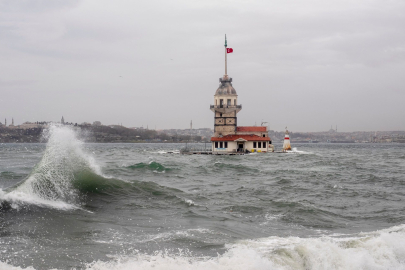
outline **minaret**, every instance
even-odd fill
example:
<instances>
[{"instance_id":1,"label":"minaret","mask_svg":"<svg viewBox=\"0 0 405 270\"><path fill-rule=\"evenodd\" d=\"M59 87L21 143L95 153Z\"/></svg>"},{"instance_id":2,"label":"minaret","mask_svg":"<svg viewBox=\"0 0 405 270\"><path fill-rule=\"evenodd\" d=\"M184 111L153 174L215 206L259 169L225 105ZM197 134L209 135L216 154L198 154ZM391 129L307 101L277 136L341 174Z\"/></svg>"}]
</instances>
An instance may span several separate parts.
<instances>
[{"instance_id":1,"label":"minaret","mask_svg":"<svg viewBox=\"0 0 405 270\"><path fill-rule=\"evenodd\" d=\"M5 117L5 126L7 126L7 119Z\"/></svg>"},{"instance_id":2,"label":"minaret","mask_svg":"<svg viewBox=\"0 0 405 270\"><path fill-rule=\"evenodd\" d=\"M61 124L65 124L64 117L62 116L61 120Z\"/></svg>"},{"instance_id":3,"label":"minaret","mask_svg":"<svg viewBox=\"0 0 405 270\"><path fill-rule=\"evenodd\" d=\"M190 124L189 134L190 136L190 141L192 141L192 121L191 119Z\"/></svg>"},{"instance_id":4,"label":"minaret","mask_svg":"<svg viewBox=\"0 0 405 270\"><path fill-rule=\"evenodd\" d=\"M14 126L14 119L12 117L12 121L11 125Z\"/></svg>"},{"instance_id":5,"label":"minaret","mask_svg":"<svg viewBox=\"0 0 405 270\"><path fill-rule=\"evenodd\" d=\"M237 98L237 94L235 90L232 85L232 78L229 77L227 73L227 40L225 34L225 75L219 79L220 84L214 96L214 105L210 105L210 109L215 113L214 120L214 137L225 136L225 135L236 134L237 120L237 113L242 109L242 105L238 105ZM231 53L233 49L229 49Z\"/></svg>"},{"instance_id":6,"label":"minaret","mask_svg":"<svg viewBox=\"0 0 405 270\"><path fill-rule=\"evenodd\" d=\"M283 146L283 151L290 150L291 150L291 148L289 134L287 127L286 128L285 136Z\"/></svg>"}]
</instances>

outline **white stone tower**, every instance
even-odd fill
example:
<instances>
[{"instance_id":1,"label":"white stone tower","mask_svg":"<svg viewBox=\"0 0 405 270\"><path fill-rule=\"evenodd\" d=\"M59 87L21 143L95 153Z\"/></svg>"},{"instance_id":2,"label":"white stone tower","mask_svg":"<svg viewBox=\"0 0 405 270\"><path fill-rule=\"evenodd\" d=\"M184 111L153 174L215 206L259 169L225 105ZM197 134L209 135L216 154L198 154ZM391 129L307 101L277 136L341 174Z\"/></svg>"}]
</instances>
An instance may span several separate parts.
<instances>
[{"instance_id":1,"label":"white stone tower","mask_svg":"<svg viewBox=\"0 0 405 270\"><path fill-rule=\"evenodd\" d=\"M232 78L229 77L227 73L227 55L229 48L227 51L227 45L226 34L225 36L225 75L219 79L220 83L219 87L216 91L214 98L214 105L210 105L210 109L215 113L214 120L214 137L224 136L229 135L236 134L237 122L237 113L242 109L242 105L238 105L237 98L238 95L232 85ZM230 52L233 52L232 48Z\"/></svg>"}]
</instances>

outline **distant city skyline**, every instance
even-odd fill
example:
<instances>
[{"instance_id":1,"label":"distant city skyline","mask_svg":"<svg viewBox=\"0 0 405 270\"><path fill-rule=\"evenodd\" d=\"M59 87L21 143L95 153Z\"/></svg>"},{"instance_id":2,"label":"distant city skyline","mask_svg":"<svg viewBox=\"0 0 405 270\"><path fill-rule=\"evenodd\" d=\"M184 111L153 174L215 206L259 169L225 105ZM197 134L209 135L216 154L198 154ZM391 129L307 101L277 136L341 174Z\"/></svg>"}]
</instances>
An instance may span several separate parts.
<instances>
[{"instance_id":1,"label":"distant city skyline","mask_svg":"<svg viewBox=\"0 0 405 270\"><path fill-rule=\"evenodd\" d=\"M69 121L80 123L98 121L107 124L122 124L127 127L188 128L192 118L194 127L213 127L213 114L208 107L213 104L213 96L224 73L224 34L228 36L228 45L234 52L228 56L228 73L238 94L238 101L244 108L238 115L238 125L247 126L268 122L271 130L283 130L285 126L297 131L324 131L337 124L339 131L374 131L405 130L403 102L405 98L405 79L403 75L405 68L405 15L405 1L361 0L327 2L320 0L286 1L230 1L223 0L189 1L129 1L81 0L47 1L32 0L28 1L0 1L0 121L14 117L16 125L28 121L60 121L62 115Z\"/></svg>"},{"instance_id":2,"label":"distant city skyline","mask_svg":"<svg viewBox=\"0 0 405 270\"><path fill-rule=\"evenodd\" d=\"M21 123L14 121L14 119L10 120L13 122L7 122L7 126L13 125L17 126L22 125L26 122L35 123L39 122L40 123L48 122L57 123L71 123L80 125L84 124L88 124L93 125L91 124L97 123L97 125L112 126L116 125L123 126L129 128L143 128L153 130L187 130L191 129L195 130L202 129L212 129L213 131L213 126L201 127L193 127L192 120L188 123L189 127L180 128L176 127L160 128L156 126L151 126L149 129L149 125L133 126L127 126L122 123L103 123L97 120L93 121L89 121L79 122L65 120L64 116L62 122L62 118L58 121L31 121L33 122L27 121ZM314 131L315 130L310 131L294 130L287 128L292 132L296 132L300 133L302 132L306 133L317 132L332 132L330 131L337 132L347 133L354 132L384 132L405 131L403 130L373 130L369 131L363 130L343 131L339 131L336 124L335 126L331 125L330 128L325 128L324 130ZM278 130L270 129L272 131L279 132L283 132L286 128ZM254 123L253 127L254 126L260 126L260 124ZM0 125L4 124L1 120Z\"/></svg>"}]
</instances>

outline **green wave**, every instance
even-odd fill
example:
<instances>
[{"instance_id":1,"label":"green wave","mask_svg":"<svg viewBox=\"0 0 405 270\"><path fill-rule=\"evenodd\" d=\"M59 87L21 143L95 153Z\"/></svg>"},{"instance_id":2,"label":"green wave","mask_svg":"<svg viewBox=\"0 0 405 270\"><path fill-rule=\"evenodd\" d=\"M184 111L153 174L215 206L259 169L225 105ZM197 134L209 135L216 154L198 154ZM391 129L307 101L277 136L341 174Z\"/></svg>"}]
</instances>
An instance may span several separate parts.
<instances>
[{"instance_id":1,"label":"green wave","mask_svg":"<svg viewBox=\"0 0 405 270\"><path fill-rule=\"evenodd\" d=\"M76 174L75 175L73 183L73 187L83 194L88 194L90 193L95 194L115 196L119 195L138 194L146 194L149 196L157 196L172 197L174 198L176 193L181 193L181 191L177 189L161 186L153 182L146 182L134 180L130 182L124 181L119 179L111 178L107 178L99 175L89 170L83 171Z\"/></svg>"},{"instance_id":2,"label":"green wave","mask_svg":"<svg viewBox=\"0 0 405 270\"><path fill-rule=\"evenodd\" d=\"M148 169L154 171L162 172L165 171L169 171L173 169L168 168L157 162L153 161L149 163L139 163L132 165L126 167L126 168L133 169Z\"/></svg>"}]
</instances>

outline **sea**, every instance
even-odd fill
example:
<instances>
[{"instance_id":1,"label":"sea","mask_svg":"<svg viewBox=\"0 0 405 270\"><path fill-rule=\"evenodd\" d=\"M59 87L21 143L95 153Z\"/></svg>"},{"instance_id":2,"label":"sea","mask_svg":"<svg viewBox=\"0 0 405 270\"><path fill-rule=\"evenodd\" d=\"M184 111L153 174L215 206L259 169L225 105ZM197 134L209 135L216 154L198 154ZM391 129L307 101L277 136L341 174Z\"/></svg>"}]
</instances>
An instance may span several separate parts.
<instances>
[{"instance_id":1,"label":"sea","mask_svg":"<svg viewBox=\"0 0 405 270\"><path fill-rule=\"evenodd\" d=\"M0 144L0 270L36 269L86 269L109 270L140 269L349 269L405 269L405 144L296 144L290 153L257 153L240 156L196 155L182 155L177 153L185 144L157 143L110 143L106 144L86 143L86 134L65 126L53 126L44 133L47 143L20 143ZM205 144L188 145L188 147L205 148ZM281 150L282 144L275 143L276 150Z\"/></svg>"}]
</instances>

